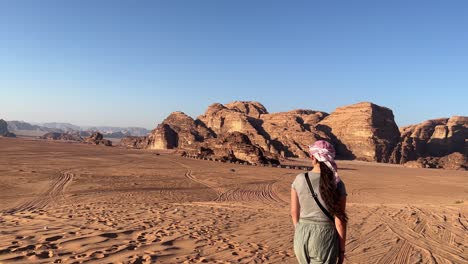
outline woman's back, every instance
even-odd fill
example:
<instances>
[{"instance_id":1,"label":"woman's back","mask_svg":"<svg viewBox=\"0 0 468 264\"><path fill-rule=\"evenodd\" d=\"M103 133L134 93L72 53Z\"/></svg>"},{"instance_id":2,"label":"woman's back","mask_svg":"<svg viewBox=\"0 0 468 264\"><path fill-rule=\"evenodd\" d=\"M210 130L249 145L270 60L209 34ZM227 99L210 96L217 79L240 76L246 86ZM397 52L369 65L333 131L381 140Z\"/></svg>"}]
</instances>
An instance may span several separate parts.
<instances>
[{"instance_id":1,"label":"woman's back","mask_svg":"<svg viewBox=\"0 0 468 264\"><path fill-rule=\"evenodd\" d=\"M300 206L300 218L306 220L319 223L325 223L330 221L326 215L322 211L318 206L314 199L313 199L305 178L305 172L297 175L291 187L297 192ZM319 201L324 207L328 209L325 204L320 193L320 174L313 172L308 172L309 177L313 188L318 197ZM337 184L337 191L340 197L347 195L345 185L342 180Z\"/></svg>"}]
</instances>

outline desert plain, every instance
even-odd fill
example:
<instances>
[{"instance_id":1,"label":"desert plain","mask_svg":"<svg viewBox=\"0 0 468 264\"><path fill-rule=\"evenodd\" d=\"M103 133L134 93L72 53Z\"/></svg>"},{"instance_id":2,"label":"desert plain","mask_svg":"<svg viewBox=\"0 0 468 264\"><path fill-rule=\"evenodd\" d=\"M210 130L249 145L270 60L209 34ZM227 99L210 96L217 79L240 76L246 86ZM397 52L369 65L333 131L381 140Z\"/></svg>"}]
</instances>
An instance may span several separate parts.
<instances>
[{"instance_id":1,"label":"desert plain","mask_svg":"<svg viewBox=\"0 0 468 264\"><path fill-rule=\"evenodd\" d=\"M185 158L167 151L136 150L62 142L56 142L19 138L0 138L0 263L296 263L292 245L294 231L289 213L290 187L294 178L301 170L243 165ZM347 188L348 235L346 249L346 263L468 263L468 171L408 168L398 165L351 161L338 161L339 172ZM291 164L308 165L307 160L290 160Z\"/></svg>"}]
</instances>

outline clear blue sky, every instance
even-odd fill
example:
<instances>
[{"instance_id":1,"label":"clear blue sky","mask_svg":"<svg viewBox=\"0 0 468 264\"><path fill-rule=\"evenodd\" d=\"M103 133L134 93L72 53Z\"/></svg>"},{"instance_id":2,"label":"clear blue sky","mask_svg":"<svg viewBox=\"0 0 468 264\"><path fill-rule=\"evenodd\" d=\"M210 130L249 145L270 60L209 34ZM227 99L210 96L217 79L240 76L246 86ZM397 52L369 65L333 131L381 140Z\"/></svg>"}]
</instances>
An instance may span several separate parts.
<instances>
[{"instance_id":1,"label":"clear blue sky","mask_svg":"<svg viewBox=\"0 0 468 264\"><path fill-rule=\"evenodd\" d=\"M193 116L201 115L212 102L226 103L235 100L258 100L272 112L303 108L330 112L337 107L364 101L369 101L391 108L400 126L440 117L468 114L468 1L288 1L177 1L27 1L0 1L0 118L35 122L56 121L87 125L139 126L153 128L172 111L181 110Z\"/></svg>"}]
</instances>

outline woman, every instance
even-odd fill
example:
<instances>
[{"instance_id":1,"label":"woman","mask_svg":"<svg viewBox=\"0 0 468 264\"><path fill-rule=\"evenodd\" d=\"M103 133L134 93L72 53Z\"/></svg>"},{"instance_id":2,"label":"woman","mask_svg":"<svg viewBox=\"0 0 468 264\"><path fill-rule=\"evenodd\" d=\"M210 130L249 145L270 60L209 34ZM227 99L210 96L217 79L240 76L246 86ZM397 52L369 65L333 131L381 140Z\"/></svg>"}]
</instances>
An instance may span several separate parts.
<instances>
[{"instance_id":1,"label":"woman","mask_svg":"<svg viewBox=\"0 0 468 264\"><path fill-rule=\"evenodd\" d=\"M291 210L292 220L295 227L294 244L294 250L299 263L343 263L345 250L346 230L347 216L345 212L346 198L346 190L343 181L338 177L336 164L334 160L335 155L335 151L332 145L328 141L319 140L309 147L309 152L312 159L313 170L310 172L297 175L292 185L291 194ZM310 188L305 176L309 177ZM312 196L311 186L316 198ZM319 207L322 206L323 210Z\"/></svg>"}]
</instances>

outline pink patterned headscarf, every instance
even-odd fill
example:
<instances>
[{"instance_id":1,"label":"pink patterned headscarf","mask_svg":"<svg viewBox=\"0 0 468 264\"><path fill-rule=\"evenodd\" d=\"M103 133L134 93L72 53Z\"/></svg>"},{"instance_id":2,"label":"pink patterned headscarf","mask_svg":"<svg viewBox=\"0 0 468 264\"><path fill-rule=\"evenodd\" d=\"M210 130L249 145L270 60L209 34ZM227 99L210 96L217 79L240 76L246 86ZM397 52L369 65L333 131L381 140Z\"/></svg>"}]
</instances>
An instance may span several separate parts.
<instances>
[{"instance_id":1,"label":"pink patterned headscarf","mask_svg":"<svg viewBox=\"0 0 468 264\"><path fill-rule=\"evenodd\" d=\"M313 145L309 146L309 151L310 155L314 157L317 161L322 162L329 168L334 172L335 178L336 183L337 183L342 180L339 178L337 171L338 170L337 165L334 159L335 157L335 150L332 144L326 141L322 140L317 140Z\"/></svg>"}]
</instances>

